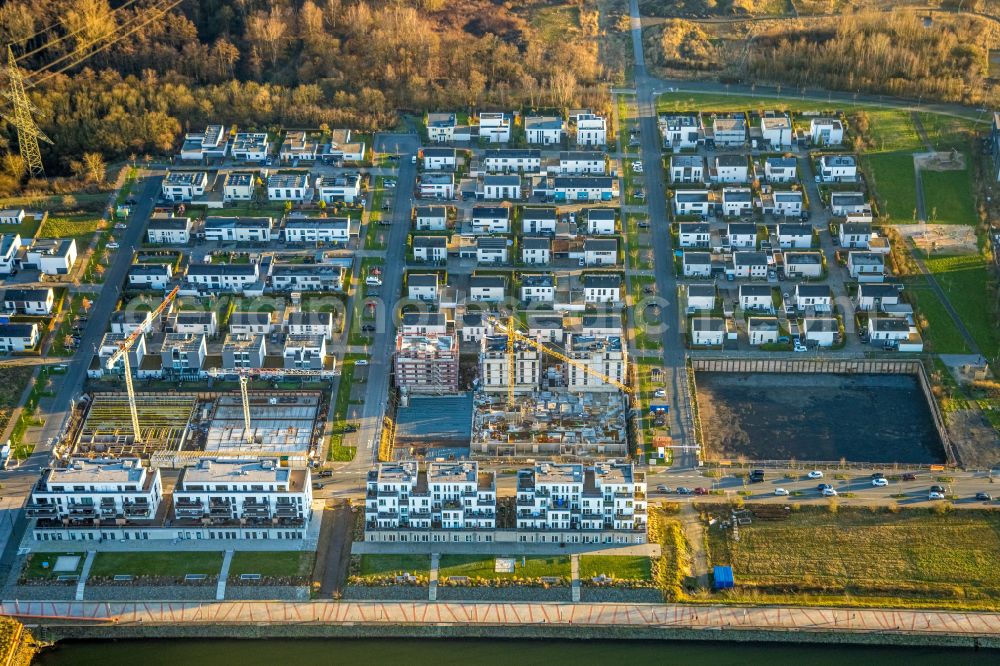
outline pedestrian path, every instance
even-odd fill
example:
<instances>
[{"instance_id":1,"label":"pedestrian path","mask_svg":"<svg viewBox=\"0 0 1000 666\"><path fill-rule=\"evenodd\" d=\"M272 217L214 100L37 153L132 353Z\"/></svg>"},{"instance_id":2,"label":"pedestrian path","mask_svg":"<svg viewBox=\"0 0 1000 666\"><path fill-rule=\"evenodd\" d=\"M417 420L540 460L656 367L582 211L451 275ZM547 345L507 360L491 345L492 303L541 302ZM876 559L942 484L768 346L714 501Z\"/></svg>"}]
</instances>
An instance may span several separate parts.
<instances>
[{"instance_id":1,"label":"pedestrian path","mask_svg":"<svg viewBox=\"0 0 1000 666\"><path fill-rule=\"evenodd\" d=\"M581 599L581 583L579 573L579 555L574 553L571 557L571 581L572 601L577 604Z\"/></svg>"},{"instance_id":2,"label":"pedestrian path","mask_svg":"<svg viewBox=\"0 0 1000 666\"><path fill-rule=\"evenodd\" d=\"M437 600L437 594L439 574L440 554L438 553L431 553L431 563L429 589L429 601L433 602Z\"/></svg>"},{"instance_id":3,"label":"pedestrian path","mask_svg":"<svg viewBox=\"0 0 1000 666\"><path fill-rule=\"evenodd\" d=\"M87 552L86 558L81 569L81 573L78 580L75 595L75 601L82 601L84 598L86 583L94 560L97 552L92 550Z\"/></svg>"},{"instance_id":4,"label":"pedestrian path","mask_svg":"<svg viewBox=\"0 0 1000 666\"><path fill-rule=\"evenodd\" d=\"M219 578L217 583L216 600L221 601L225 599L226 585L231 564L235 550L226 550L225 553L223 563L219 574Z\"/></svg>"},{"instance_id":5,"label":"pedestrian path","mask_svg":"<svg viewBox=\"0 0 1000 666\"><path fill-rule=\"evenodd\" d=\"M270 601L192 602L92 602L11 600L0 603L0 614L31 619L32 624L58 623L70 620L99 624L136 625L289 625L320 624L397 626L417 624L431 626L514 626L565 625L616 628L625 626L666 632L675 628L824 632L962 636L968 637L1000 635L1000 614L935 610L900 610L771 606L745 607L714 605L595 603L399 602Z\"/></svg>"}]
</instances>

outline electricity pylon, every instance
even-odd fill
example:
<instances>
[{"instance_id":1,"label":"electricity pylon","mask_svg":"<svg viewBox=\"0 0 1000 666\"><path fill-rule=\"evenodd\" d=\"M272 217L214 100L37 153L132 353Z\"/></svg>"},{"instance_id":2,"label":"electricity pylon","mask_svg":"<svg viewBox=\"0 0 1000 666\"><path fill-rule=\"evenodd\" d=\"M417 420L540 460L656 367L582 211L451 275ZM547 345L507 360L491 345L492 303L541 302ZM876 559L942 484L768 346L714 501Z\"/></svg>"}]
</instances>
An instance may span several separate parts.
<instances>
[{"instance_id":1,"label":"electricity pylon","mask_svg":"<svg viewBox=\"0 0 1000 666\"><path fill-rule=\"evenodd\" d=\"M15 126L17 131L20 153L32 178L44 177L44 171L38 142L41 140L51 144L51 140L39 130L32 116L37 109L32 105L25 91L23 78L10 46L8 46L8 65L7 69L9 84L9 89L3 93L11 101L13 108L13 116L3 116L5 120Z\"/></svg>"}]
</instances>

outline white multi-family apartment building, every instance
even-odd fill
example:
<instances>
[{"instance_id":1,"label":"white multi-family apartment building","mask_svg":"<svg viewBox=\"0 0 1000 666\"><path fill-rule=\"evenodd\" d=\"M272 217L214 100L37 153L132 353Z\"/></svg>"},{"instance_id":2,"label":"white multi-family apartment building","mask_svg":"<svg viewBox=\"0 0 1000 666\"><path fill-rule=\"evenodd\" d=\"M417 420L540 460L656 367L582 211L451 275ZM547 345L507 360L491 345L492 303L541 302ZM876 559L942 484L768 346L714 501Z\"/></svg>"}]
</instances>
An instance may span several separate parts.
<instances>
[{"instance_id":1,"label":"white multi-family apartment building","mask_svg":"<svg viewBox=\"0 0 1000 666\"><path fill-rule=\"evenodd\" d=\"M315 186L320 200L328 204L337 202L354 203L361 197L361 173L340 173L324 175L317 178Z\"/></svg>"},{"instance_id":2,"label":"white multi-family apartment building","mask_svg":"<svg viewBox=\"0 0 1000 666\"><path fill-rule=\"evenodd\" d=\"M268 177L267 186L268 198L272 201L287 201L300 202L311 198L310 175L306 173L278 173Z\"/></svg>"},{"instance_id":3,"label":"white multi-family apartment building","mask_svg":"<svg viewBox=\"0 0 1000 666\"><path fill-rule=\"evenodd\" d=\"M346 217L289 217L285 225L284 232L285 241L289 243L315 243L319 242L344 244L348 242L350 235L350 219Z\"/></svg>"},{"instance_id":4,"label":"white multi-family apartment building","mask_svg":"<svg viewBox=\"0 0 1000 666\"><path fill-rule=\"evenodd\" d=\"M130 267L128 275L129 286L147 289L165 289L173 276L171 264L149 263L151 264L134 264Z\"/></svg>"},{"instance_id":5,"label":"white multi-family apartment building","mask_svg":"<svg viewBox=\"0 0 1000 666\"><path fill-rule=\"evenodd\" d=\"M482 166L487 173L538 173L541 168L541 151L537 149L487 149L484 153Z\"/></svg>"},{"instance_id":6,"label":"white multi-family apartment building","mask_svg":"<svg viewBox=\"0 0 1000 666\"><path fill-rule=\"evenodd\" d=\"M701 139L701 124L699 119L696 115L684 114L666 114L659 117L659 126L665 147L677 150L696 147Z\"/></svg>"},{"instance_id":7,"label":"white multi-family apartment building","mask_svg":"<svg viewBox=\"0 0 1000 666\"><path fill-rule=\"evenodd\" d=\"M272 525L293 530L299 539L304 536L304 529L312 514L312 488L309 468L282 467L276 458L248 459L202 459L197 466L182 469L173 494L174 515L177 521L206 521L216 525L230 523L252 525Z\"/></svg>"},{"instance_id":8,"label":"white multi-family apartment building","mask_svg":"<svg viewBox=\"0 0 1000 666\"><path fill-rule=\"evenodd\" d=\"M558 173L575 175L584 174L604 175L606 172L606 161L603 153L591 151L562 151L559 155Z\"/></svg>"},{"instance_id":9,"label":"white multi-family apartment building","mask_svg":"<svg viewBox=\"0 0 1000 666\"><path fill-rule=\"evenodd\" d=\"M45 470L33 488L26 509L27 516L45 523L63 522L67 525L105 523L112 526L119 520L127 522L151 520L155 515L163 496L162 486L159 469L147 469L138 458L105 459L80 459L72 459L65 467L51 467Z\"/></svg>"},{"instance_id":10,"label":"white multi-family apartment building","mask_svg":"<svg viewBox=\"0 0 1000 666\"><path fill-rule=\"evenodd\" d=\"M186 244L190 241L191 226L192 226L190 218L184 217L176 217L172 215L155 215L150 218L147 227L147 238L150 243L159 244L175 244L179 245Z\"/></svg>"},{"instance_id":11,"label":"white multi-family apartment building","mask_svg":"<svg viewBox=\"0 0 1000 666\"><path fill-rule=\"evenodd\" d=\"M581 113L574 116L576 132L576 142L578 146L601 146L607 144L607 137L606 120L604 117L590 113Z\"/></svg>"},{"instance_id":12,"label":"white multi-family apartment building","mask_svg":"<svg viewBox=\"0 0 1000 666\"><path fill-rule=\"evenodd\" d=\"M674 211L676 215L697 215L708 216L711 206L710 196L708 190L677 190L674 194Z\"/></svg>"},{"instance_id":13,"label":"white multi-family apartment building","mask_svg":"<svg viewBox=\"0 0 1000 666\"><path fill-rule=\"evenodd\" d=\"M712 164L710 171L710 180L714 183L747 183L749 179L749 167L747 158L743 155L728 154L716 156Z\"/></svg>"},{"instance_id":14,"label":"white multi-family apartment building","mask_svg":"<svg viewBox=\"0 0 1000 666\"><path fill-rule=\"evenodd\" d=\"M526 118L524 124L527 142L531 144L537 144L548 145L560 143L565 132L565 125L562 118L556 117L543 116L537 117L533 116Z\"/></svg>"},{"instance_id":15,"label":"white multi-family apartment building","mask_svg":"<svg viewBox=\"0 0 1000 666\"><path fill-rule=\"evenodd\" d=\"M857 179L857 162L853 155L831 154L821 156L819 163L819 175L822 182L855 182Z\"/></svg>"},{"instance_id":16,"label":"white multi-family apartment building","mask_svg":"<svg viewBox=\"0 0 1000 666\"><path fill-rule=\"evenodd\" d=\"M271 286L276 291L286 291L290 292L307 291L342 291L345 268L339 265L319 264L275 264L271 270Z\"/></svg>"},{"instance_id":17,"label":"white multi-family apartment building","mask_svg":"<svg viewBox=\"0 0 1000 666\"><path fill-rule=\"evenodd\" d=\"M270 242L272 237L271 232L273 224L273 219L269 217L206 217L204 224L204 236L206 241L215 242Z\"/></svg>"},{"instance_id":18,"label":"white multi-family apartment building","mask_svg":"<svg viewBox=\"0 0 1000 666\"><path fill-rule=\"evenodd\" d=\"M593 336L574 334L569 337L565 352L566 356L574 360L576 364L564 364L564 380L569 391L612 392L619 390L617 386L605 380L602 376L619 383L627 382L628 361L626 351L619 336ZM591 372L586 372L583 367L589 368Z\"/></svg>"},{"instance_id":19,"label":"white multi-family apartment building","mask_svg":"<svg viewBox=\"0 0 1000 666\"><path fill-rule=\"evenodd\" d=\"M440 170L454 170L457 165L457 153L454 148L442 147L431 147L422 149L423 166L425 170L437 171Z\"/></svg>"},{"instance_id":20,"label":"white multi-family apartment building","mask_svg":"<svg viewBox=\"0 0 1000 666\"><path fill-rule=\"evenodd\" d=\"M244 264L208 264L197 263L189 265L186 274L186 281L202 289L241 292L247 287L258 282L260 278L258 264L254 263Z\"/></svg>"},{"instance_id":21,"label":"white multi-family apartment building","mask_svg":"<svg viewBox=\"0 0 1000 666\"><path fill-rule=\"evenodd\" d=\"M587 211L587 231L589 235L613 235L616 230L616 215L614 209L606 208L592 208Z\"/></svg>"},{"instance_id":22,"label":"white multi-family apartment building","mask_svg":"<svg viewBox=\"0 0 1000 666\"><path fill-rule=\"evenodd\" d=\"M673 155L670 159L670 181L673 183L703 183L705 180L705 162L703 157L699 155Z\"/></svg>"},{"instance_id":23,"label":"white multi-family apartment building","mask_svg":"<svg viewBox=\"0 0 1000 666\"><path fill-rule=\"evenodd\" d=\"M431 462L422 469L416 461L379 463L378 468L368 473L365 503L365 541L492 541L488 534L496 528L496 499L495 472L479 472L478 463L469 461ZM477 537L472 531L488 533Z\"/></svg>"},{"instance_id":24,"label":"white multi-family apartment building","mask_svg":"<svg viewBox=\"0 0 1000 666\"><path fill-rule=\"evenodd\" d=\"M204 171L180 171L168 172L161 183L162 196L169 201L175 201L186 202L203 195L208 186L208 173Z\"/></svg>"},{"instance_id":25,"label":"white multi-family apartment building","mask_svg":"<svg viewBox=\"0 0 1000 666\"><path fill-rule=\"evenodd\" d=\"M55 303L54 290L50 287L42 288L16 288L6 289L3 293L3 308L7 313L24 315L43 316L51 314Z\"/></svg>"},{"instance_id":26,"label":"white multi-family apartment building","mask_svg":"<svg viewBox=\"0 0 1000 666\"><path fill-rule=\"evenodd\" d=\"M445 112L429 112L426 117L426 125L429 141L442 143L452 141L457 123L457 119L456 114Z\"/></svg>"},{"instance_id":27,"label":"white multi-family apartment building","mask_svg":"<svg viewBox=\"0 0 1000 666\"><path fill-rule=\"evenodd\" d=\"M768 183L791 183L796 181L797 177L797 160L792 157L770 157L765 160L765 177Z\"/></svg>"},{"instance_id":28,"label":"white multi-family apartment building","mask_svg":"<svg viewBox=\"0 0 1000 666\"><path fill-rule=\"evenodd\" d=\"M0 352L23 352L33 349L39 340L39 332L37 323L33 322L28 324L20 323L12 323L0 324Z\"/></svg>"},{"instance_id":29,"label":"white multi-family apartment building","mask_svg":"<svg viewBox=\"0 0 1000 666\"><path fill-rule=\"evenodd\" d=\"M621 288L622 278L616 274L588 274L583 277L584 299L585 303L592 304L602 303L617 304L622 303Z\"/></svg>"},{"instance_id":30,"label":"white multi-family apartment building","mask_svg":"<svg viewBox=\"0 0 1000 666\"><path fill-rule=\"evenodd\" d=\"M329 312L297 311L286 312L284 325L286 332L290 335L318 335L332 341L334 334L334 315Z\"/></svg>"},{"instance_id":31,"label":"white multi-family apartment building","mask_svg":"<svg viewBox=\"0 0 1000 666\"><path fill-rule=\"evenodd\" d=\"M261 132L242 132L236 134L232 147L231 154L234 159L244 161L262 162L266 160L269 154L270 146L267 133Z\"/></svg>"},{"instance_id":32,"label":"white multi-family apartment building","mask_svg":"<svg viewBox=\"0 0 1000 666\"><path fill-rule=\"evenodd\" d=\"M497 112L485 112L480 114L479 119L479 137L490 143L505 143L510 141L511 137L511 124L510 117L503 113Z\"/></svg>"},{"instance_id":33,"label":"white multi-family apartment building","mask_svg":"<svg viewBox=\"0 0 1000 666\"><path fill-rule=\"evenodd\" d=\"M520 199L522 195L521 177L517 175L504 175L490 174L483 177L482 182L482 198L488 200L511 200Z\"/></svg>"},{"instance_id":34,"label":"white multi-family apartment building","mask_svg":"<svg viewBox=\"0 0 1000 666\"><path fill-rule=\"evenodd\" d=\"M448 210L446 206L420 206L415 207L413 216L415 229L419 231L445 231L447 227Z\"/></svg>"},{"instance_id":35,"label":"white multi-family apartment building","mask_svg":"<svg viewBox=\"0 0 1000 666\"><path fill-rule=\"evenodd\" d=\"M770 112L760 117L760 127L763 140L773 148L777 149L790 147L793 143L794 135L791 119L786 113L770 113Z\"/></svg>"},{"instance_id":36,"label":"white multi-family apartment building","mask_svg":"<svg viewBox=\"0 0 1000 666\"><path fill-rule=\"evenodd\" d=\"M842 122L838 119L832 118L813 118L810 122L810 135L812 142L816 145L839 145L843 143L844 135L844 130Z\"/></svg>"},{"instance_id":37,"label":"white multi-family apartment building","mask_svg":"<svg viewBox=\"0 0 1000 666\"><path fill-rule=\"evenodd\" d=\"M231 172L226 175L224 182L224 188L223 201L248 201L252 199L255 191L257 178L256 174L249 172Z\"/></svg>"},{"instance_id":38,"label":"white multi-family apartment building","mask_svg":"<svg viewBox=\"0 0 1000 666\"><path fill-rule=\"evenodd\" d=\"M522 278L520 290L520 300L527 303L538 302L545 302L550 303L554 301L555 289L555 282L552 274L524 274Z\"/></svg>"},{"instance_id":39,"label":"white multi-family apartment building","mask_svg":"<svg viewBox=\"0 0 1000 666\"><path fill-rule=\"evenodd\" d=\"M496 233L503 234L510 233L511 228L510 224L511 208L504 206L476 206L472 208L471 218L472 230L476 233Z\"/></svg>"},{"instance_id":40,"label":"white multi-family apartment building","mask_svg":"<svg viewBox=\"0 0 1000 666\"><path fill-rule=\"evenodd\" d=\"M590 468L580 464L539 463L531 470L522 470L517 474L516 521L519 541L586 543L644 543L646 539L647 511L645 474L634 470L631 464L599 463Z\"/></svg>"},{"instance_id":41,"label":"white multi-family apartment building","mask_svg":"<svg viewBox=\"0 0 1000 666\"><path fill-rule=\"evenodd\" d=\"M557 220L557 212L555 208L547 207L524 207L522 210L522 233L527 234L554 234L556 230Z\"/></svg>"},{"instance_id":42,"label":"white multi-family apartment building","mask_svg":"<svg viewBox=\"0 0 1000 666\"><path fill-rule=\"evenodd\" d=\"M450 173L431 173L422 175L419 185L419 191L421 198L449 199L453 199L455 194L455 189L454 174Z\"/></svg>"}]
</instances>

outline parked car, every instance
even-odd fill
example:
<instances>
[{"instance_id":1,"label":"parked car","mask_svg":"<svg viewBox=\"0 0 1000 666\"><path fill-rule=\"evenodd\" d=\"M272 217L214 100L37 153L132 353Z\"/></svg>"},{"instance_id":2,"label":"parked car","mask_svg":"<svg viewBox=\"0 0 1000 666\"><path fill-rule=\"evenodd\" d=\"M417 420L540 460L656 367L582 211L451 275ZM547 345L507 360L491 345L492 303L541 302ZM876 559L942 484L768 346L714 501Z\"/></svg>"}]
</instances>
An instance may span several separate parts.
<instances>
[{"instance_id":1,"label":"parked car","mask_svg":"<svg viewBox=\"0 0 1000 666\"><path fill-rule=\"evenodd\" d=\"M105 247L108 249L112 250L116 250L120 247L118 243L114 241L112 241L107 243Z\"/></svg>"},{"instance_id":2,"label":"parked car","mask_svg":"<svg viewBox=\"0 0 1000 666\"><path fill-rule=\"evenodd\" d=\"M334 476L332 470L322 470L317 473L318 478L326 478Z\"/></svg>"},{"instance_id":3,"label":"parked car","mask_svg":"<svg viewBox=\"0 0 1000 666\"><path fill-rule=\"evenodd\" d=\"M705 495L709 494L709 490L703 487L696 487L693 492L697 495Z\"/></svg>"},{"instance_id":4,"label":"parked car","mask_svg":"<svg viewBox=\"0 0 1000 666\"><path fill-rule=\"evenodd\" d=\"M884 487L888 485L888 480L883 477L878 478L874 478L871 482L873 487Z\"/></svg>"},{"instance_id":5,"label":"parked car","mask_svg":"<svg viewBox=\"0 0 1000 666\"><path fill-rule=\"evenodd\" d=\"M814 470L807 473L807 478L812 479L820 479L824 477L823 472L818 470Z\"/></svg>"},{"instance_id":6,"label":"parked car","mask_svg":"<svg viewBox=\"0 0 1000 666\"><path fill-rule=\"evenodd\" d=\"M974 498L981 501L992 501L992 495L986 492L978 492Z\"/></svg>"},{"instance_id":7,"label":"parked car","mask_svg":"<svg viewBox=\"0 0 1000 666\"><path fill-rule=\"evenodd\" d=\"M661 398L666 397L666 393L665 389L657 389L654 393L654 397Z\"/></svg>"},{"instance_id":8,"label":"parked car","mask_svg":"<svg viewBox=\"0 0 1000 666\"><path fill-rule=\"evenodd\" d=\"M663 493L669 493L671 489L665 485L661 484L657 486L657 491Z\"/></svg>"},{"instance_id":9,"label":"parked car","mask_svg":"<svg viewBox=\"0 0 1000 666\"><path fill-rule=\"evenodd\" d=\"M939 492L930 492L928 496L928 500L941 500L945 499L944 493Z\"/></svg>"},{"instance_id":10,"label":"parked car","mask_svg":"<svg viewBox=\"0 0 1000 666\"><path fill-rule=\"evenodd\" d=\"M355 365L358 366L368 366L369 364L368 360L364 359L360 359L360 360L355 361Z\"/></svg>"},{"instance_id":11,"label":"parked car","mask_svg":"<svg viewBox=\"0 0 1000 666\"><path fill-rule=\"evenodd\" d=\"M643 166L641 161L633 161L631 165L632 169L635 173L643 173Z\"/></svg>"},{"instance_id":12,"label":"parked car","mask_svg":"<svg viewBox=\"0 0 1000 666\"><path fill-rule=\"evenodd\" d=\"M796 352L807 352L808 348L797 340L794 344L793 351Z\"/></svg>"},{"instance_id":13,"label":"parked car","mask_svg":"<svg viewBox=\"0 0 1000 666\"><path fill-rule=\"evenodd\" d=\"M678 494L687 495L692 494L693 492L690 488L684 487L679 487L677 488L677 492Z\"/></svg>"},{"instance_id":14,"label":"parked car","mask_svg":"<svg viewBox=\"0 0 1000 666\"><path fill-rule=\"evenodd\" d=\"M777 496L789 496L790 492L786 489L782 488L779 487L774 490L774 495Z\"/></svg>"},{"instance_id":15,"label":"parked car","mask_svg":"<svg viewBox=\"0 0 1000 666\"><path fill-rule=\"evenodd\" d=\"M836 490L828 487L821 492L824 497L834 497L838 495Z\"/></svg>"},{"instance_id":16,"label":"parked car","mask_svg":"<svg viewBox=\"0 0 1000 666\"><path fill-rule=\"evenodd\" d=\"M915 481L916 479L916 475L912 473L906 473L901 476L902 481Z\"/></svg>"}]
</instances>

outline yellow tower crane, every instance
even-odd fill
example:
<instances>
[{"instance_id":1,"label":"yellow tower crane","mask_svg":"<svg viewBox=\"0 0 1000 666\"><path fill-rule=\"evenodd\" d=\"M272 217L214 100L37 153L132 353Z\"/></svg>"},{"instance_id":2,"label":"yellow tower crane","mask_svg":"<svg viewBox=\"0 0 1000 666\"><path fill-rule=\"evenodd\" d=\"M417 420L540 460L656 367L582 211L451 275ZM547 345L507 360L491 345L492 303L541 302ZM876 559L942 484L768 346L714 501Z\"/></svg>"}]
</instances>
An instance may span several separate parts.
<instances>
[{"instance_id":1,"label":"yellow tower crane","mask_svg":"<svg viewBox=\"0 0 1000 666\"><path fill-rule=\"evenodd\" d=\"M124 364L124 374L135 444L142 441L133 384L128 352L138 339L146 332L153 321L162 314L167 307L174 299L179 291L179 287L175 287L155 309L147 313L146 318L129 336L119 343L118 348L107 360L106 367L111 370L121 358Z\"/></svg>"},{"instance_id":2,"label":"yellow tower crane","mask_svg":"<svg viewBox=\"0 0 1000 666\"><path fill-rule=\"evenodd\" d=\"M515 329L513 317L509 318L506 324L493 316L486 319L495 327L505 332L508 337L508 403L513 404L513 398L514 380L513 373L510 369L514 364L513 340L520 340L539 351L570 365L607 383L612 385L633 398L635 397L634 389L611 377L593 369L586 364L580 362L556 350L546 346ZM626 375L628 374L626 365Z\"/></svg>"}]
</instances>

